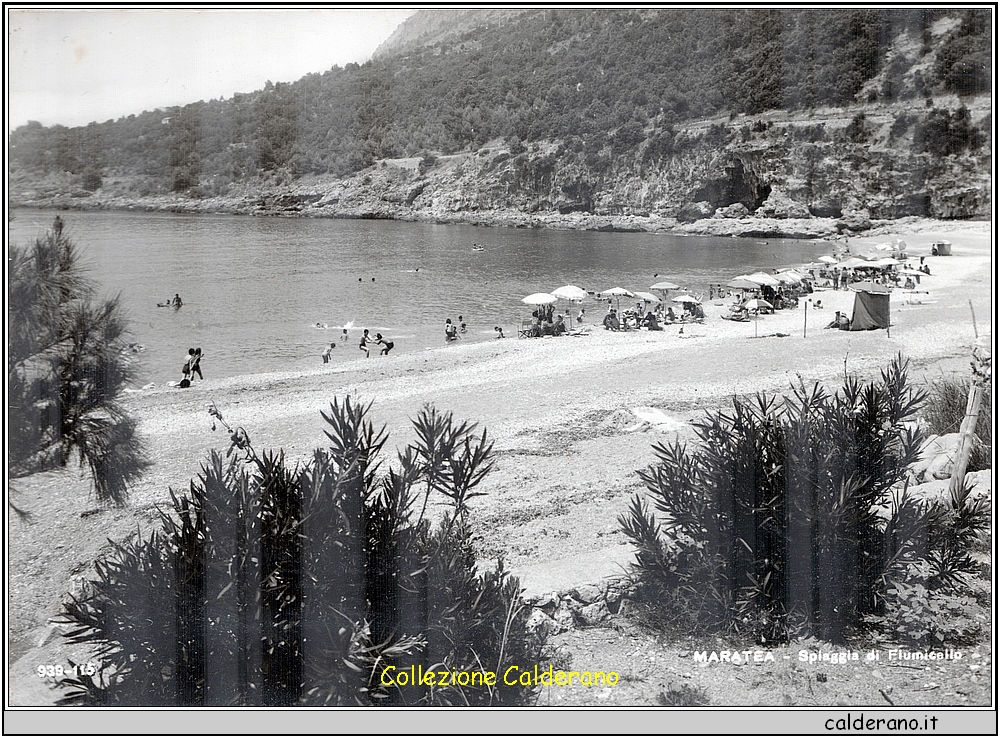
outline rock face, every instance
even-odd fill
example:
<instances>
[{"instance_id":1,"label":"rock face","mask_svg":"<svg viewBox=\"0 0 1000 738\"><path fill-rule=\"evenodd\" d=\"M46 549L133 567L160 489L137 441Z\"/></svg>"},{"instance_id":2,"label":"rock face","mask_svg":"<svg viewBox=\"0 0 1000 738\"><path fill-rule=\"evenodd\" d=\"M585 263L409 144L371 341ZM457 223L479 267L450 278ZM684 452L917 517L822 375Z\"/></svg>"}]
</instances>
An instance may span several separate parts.
<instances>
[{"instance_id":1,"label":"rock face","mask_svg":"<svg viewBox=\"0 0 1000 738\"><path fill-rule=\"evenodd\" d=\"M88 192L73 175L43 180L25 172L12 172L8 192L12 205L51 206L79 209L148 209L329 217L455 220L534 227L547 225L537 218L581 216L581 227L612 230L630 229L621 219L651 219L683 225L704 221L777 221L779 225L744 226L743 232L779 233L808 231L795 223L815 218L835 220L837 231L857 233L871 227L872 220L887 220L911 215L938 218L988 217L991 211L991 153L987 144L977 150L937 157L918 151L913 139L902 137L894 123L914 116L912 110L884 111L881 118L870 113L871 139L860 144L844 137L852 111L837 110L803 120L774 112L768 122L736 119L723 123L698 122L673 134L669 148L655 146L655 134L628 150L590 150L579 140L508 144L496 141L476 151L431 157L385 160L341 180L327 176L259 185L243 184L222 197L199 199L179 194L137 197L132 183L106 175L99 189ZM976 107L973 117L987 114Z\"/></svg>"}]
</instances>

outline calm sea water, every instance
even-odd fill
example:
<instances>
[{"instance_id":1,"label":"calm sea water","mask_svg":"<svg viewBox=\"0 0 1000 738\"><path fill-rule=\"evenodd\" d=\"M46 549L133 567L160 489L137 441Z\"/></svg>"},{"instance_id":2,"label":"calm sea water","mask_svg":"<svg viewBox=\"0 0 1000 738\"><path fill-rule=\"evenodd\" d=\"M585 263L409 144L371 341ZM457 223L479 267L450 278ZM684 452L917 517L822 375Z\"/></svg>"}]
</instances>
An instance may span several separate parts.
<instances>
[{"instance_id":1,"label":"calm sea water","mask_svg":"<svg viewBox=\"0 0 1000 738\"><path fill-rule=\"evenodd\" d=\"M358 345L362 327L395 341L394 354L444 346L444 321L462 316L468 327L462 341L494 340L494 325L502 326L509 340L515 338L520 320L531 314L520 298L571 284L599 292L616 286L645 291L656 281L669 280L699 293L740 273L800 264L830 250L829 244L821 242L514 229L360 220L262 218L243 216L94 212L62 212L66 232L81 249L90 274L105 295L120 293L132 323L132 339L146 348L140 356L142 382L178 380L188 347L202 347L205 378L261 372L320 368L322 348L334 341L333 363L361 358ZM56 211L17 209L8 225L11 242L25 245L51 226ZM592 299L583 303L593 323L602 318L606 306ZM185 302L180 310L156 306L178 293ZM348 342L341 341L342 326L349 326Z\"/></svg>"}]
</instances>

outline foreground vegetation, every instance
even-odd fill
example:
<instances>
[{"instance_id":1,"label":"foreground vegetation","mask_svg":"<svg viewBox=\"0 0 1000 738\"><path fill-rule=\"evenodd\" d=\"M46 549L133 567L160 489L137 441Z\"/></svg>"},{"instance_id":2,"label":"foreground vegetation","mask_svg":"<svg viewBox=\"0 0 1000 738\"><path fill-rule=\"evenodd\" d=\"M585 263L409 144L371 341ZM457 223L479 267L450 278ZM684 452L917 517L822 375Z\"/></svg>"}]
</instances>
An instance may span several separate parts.
<instances>
[{"instance_id":1,"label":"foreground vegetation","mask_svg":"<svg viewBox=\"0 0 1000 738\"><path fill-rule=\"evenodd\" d=\"M539 663L544 644L529 633L519 585L498 560L493 568L478 568L470 538L468 502L491 467L491 442L470 423L460 423L428 407L413 421L417 440L399 453L396 468L385 468L380 454L388 437L368 420L369 407L347 400L335 401L324 415L331 447L316 450L307 464L290 468L281 453L257 453L243 428L230 428L214 406L211 415L231 434L226 459L214 452L187 494L172 493L172 510L163 514L163 531L115 545L112 553L97 562L97 577L64 606L70 641L94 644L100 665L62 680L63 704L136 706L181 705L287 706L292 705L506 705L527 703L537 687L498 679L472 687L461 679L413 684L384 677L394 671L495 673ZM432 523L431 506L445 511Z\"/></svg>"},{"instance_id":2,"label":"foreground vegetation","mask_svg":"<svg viewBox=\"0 0 1000 738\"><path fill-rule=\"evenodd\" d=\"M117 297L98 301L94 283L85 275L76 246L63 232L63 222L57 215L53 227L29 246L11 245L8 252L7 411L8 430L7 469L15 489L17 480L42 471L63 467L75 459L88 469L98 500L122 504L127 498L129 487L138 480L147 466L146 452L136 430L136 423L119 404L122 391L135 379L134 367L127 355L127 321ZM15 510L30 515L11 500Z\"/></svg>"},{"instance_id":3,"label":"foreground vegetation","mask_svg":"<svg viewBox=\"0 0 1000 738\"><path fill-rule=\"evenodd\" d=\"M733 410L709 413L696 427L701 442L694 450L678 443L656 445L657 463L639 473L648 490L648 501L637 494L619 522L635 546L639 596L659 623L669 623L680 632L736 634L749 643L783 643L795 636L810 636L841 644L867 630L880 628L894 640L921 646L968 644L981 635L978 624L960 615L969 603L962 600L971 578L981 573L981 564L972 554L991 523L987 499L970 497L967 487L954 498L920 499L907 492L906 469L918 456L923 434L912 422L927 396L909 386L905 362L900 357L882 372L881 380L863 383L849 377L837 393L799 385L787 399L763 395L734 401Z\"/></svg>"}]
</instances>

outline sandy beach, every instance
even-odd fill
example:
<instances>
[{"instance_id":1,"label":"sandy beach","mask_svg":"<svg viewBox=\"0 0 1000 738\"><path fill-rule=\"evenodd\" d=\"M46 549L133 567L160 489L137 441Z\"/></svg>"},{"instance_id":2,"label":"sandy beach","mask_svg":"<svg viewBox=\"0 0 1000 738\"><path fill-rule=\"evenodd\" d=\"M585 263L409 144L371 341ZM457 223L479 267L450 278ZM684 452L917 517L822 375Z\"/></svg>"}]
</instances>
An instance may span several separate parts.
<instances>
[{"instance_id":1,"label":"sandy beach","mask_svg":"<svg viewBox=\"0 0 1000 738\"><path fill-rule=\"evenodd\" d=\"M212 447L224 452L229 442L222 428L214 431L207 409L213 402L230 424L245 427L257 449L283 449L289 458L300 459L325 443L321 413L336 396L372 402L370 418L390 431L390 450L411 440L410 420L425 402L481 425L495 442L496 465L482 488L488 494L474 501L476 533L483 558L503 557L529 593L558 591L620 573L632 555L616 521L632 494L643 489L635 471L651 462L654 442L692 437L690 421L738 396L762 391L782 392L799 379L836 386L845 372L872 377L898 352L910 359L913 379L930 382L942 372L966 373L975 336L991 338L994 301L990 222L936 223L924 221L851 240L852 247L870 246L896 236L906 239L910 257L926 256L932 275L923 279L917 295L892 294L890 331L844 332L824 329L838 309L851 314L854 292L827 290L813 294L825 307L780 311L750 323L725 322L723 301L705 304L705 324L669 326L662 332L613 333L593 325L583 335L519 340L512 329L504 340L451 345L420 352L358 359L309 371L205 380L184 391L163 385L126 395L125 406L139 418L154 464L125 509L100 510L75 472L38 475L19 484L18 504L35 514L36 524L9 523L9 624L13 683L22 685L18 704L37 704L44 696L26 674L71 652L46 627L75 578L86 576L108 540L155 527L156 506L169 502L169 489L184 490ZM952 256L930 257L930 242L943 236L955 244ZM665 423L643 423L635 409L660 410ZM719 274L720 283L736 275Z\"/></svg>"}]
</instances>

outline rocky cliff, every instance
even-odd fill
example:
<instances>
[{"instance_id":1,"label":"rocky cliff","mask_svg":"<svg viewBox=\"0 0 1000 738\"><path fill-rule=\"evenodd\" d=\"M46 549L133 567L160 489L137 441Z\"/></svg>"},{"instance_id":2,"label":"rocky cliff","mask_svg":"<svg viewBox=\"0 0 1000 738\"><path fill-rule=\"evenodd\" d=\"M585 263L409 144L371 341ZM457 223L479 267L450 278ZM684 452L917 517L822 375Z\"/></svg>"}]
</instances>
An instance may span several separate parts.
<instances>
[{"instance_id":1,"label":"rocky cliff","mask_svg":"<svg viewBox=\"0 0 1000 738\"><path fill-rule=\"evenodd\" d=\"M905 107L859 106L798 114L778 113L698 122L628 148L611 138L598 148L578 139L524 144L495 141L477 150L450 155L383 160L345 179L322 177L292 181L267 180L235 189L221 197L196 199L183 196L136 197L129 181L106 175L100 188L90 191L70 176L42 181L12 174L10 192L12 204L77 208L132 208L290 215L456 221L528 226L570 223L574 227L630 229L685 229L718 232L810 235L815 231L861 231L877 220L916 215L943 219L988 217L991 211L990 142L983 140L945 155L926 152L926 112ZM989 99L983 99L961 108L969 130L981 130L989 121ZM957 101L935 101L935 111L949 102L958 110Z\"/></svg>"}]
</instances>

